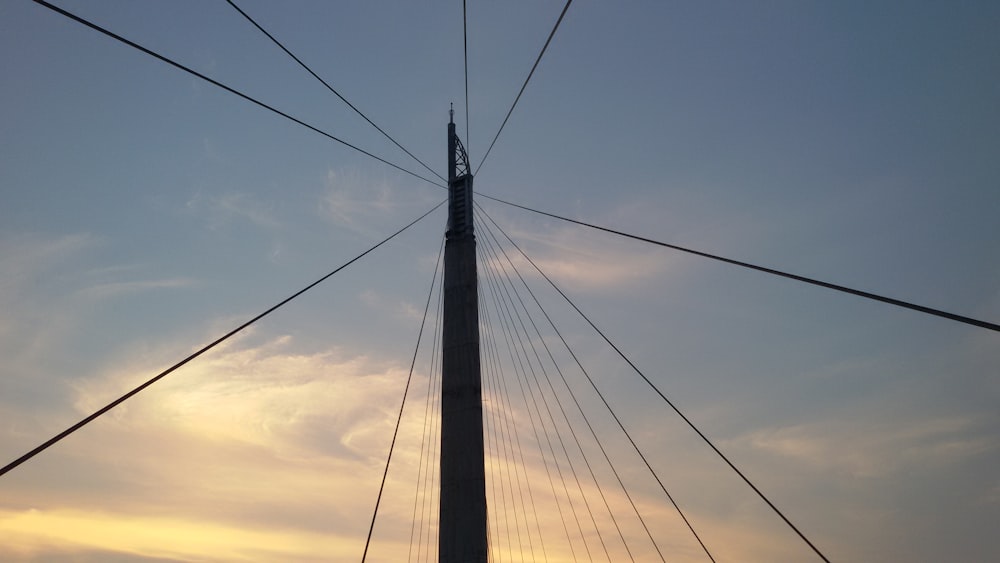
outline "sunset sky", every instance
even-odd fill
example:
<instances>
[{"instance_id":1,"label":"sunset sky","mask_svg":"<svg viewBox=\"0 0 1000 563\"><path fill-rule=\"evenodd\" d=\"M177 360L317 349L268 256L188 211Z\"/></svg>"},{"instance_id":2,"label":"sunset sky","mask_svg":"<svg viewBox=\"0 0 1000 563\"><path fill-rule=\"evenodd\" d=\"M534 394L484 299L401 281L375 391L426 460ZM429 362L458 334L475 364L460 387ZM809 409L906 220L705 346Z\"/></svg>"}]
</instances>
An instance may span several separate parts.
<instances>
[{"instance_id":1,"label":"sunset sky","mask_svg":"<svg viewBox=\"0 0 1000 563\"><path fill-rule=\"evenodd\" d=\"M1000 8L995 2L574 2L475 184L477 192L626 232L1000 323ZM446 193L35 4L0 1L0 460L4 465L131 388L352 258L439 203ZM479 198L485 209L606 334L834 561L987 561L1000 559L1000 334L589 230ZM0 561L360 561L447 219L443 207L374 253L0 479ZM242 1L237 3L370 118L443 175L449 103L474 165L480 162L561 10L563 1L469 2L469 138L466 133L461 2ZM718 561L811 561L816 557L522 260L511 257ZM224 1L60 1L60 6L420 175L430 175L274 46ZM408 556L435 328L433 298L368 561L406 561ZM707 560L551 331L544 333L669 561ZM532 484L550 562L572 560L515 375L504 374L516 399L506 412L524 442L522 475ZM580 419L571 417L638 561L659 560ZM489 497L495 559L519 558L502 520L521 518ZM601 521L611 555L593 559L627 560L617 533ZM488 383L488 428L504 408ZM490 453L491 476L503 462Z\"/></svg>"}]
</instances>

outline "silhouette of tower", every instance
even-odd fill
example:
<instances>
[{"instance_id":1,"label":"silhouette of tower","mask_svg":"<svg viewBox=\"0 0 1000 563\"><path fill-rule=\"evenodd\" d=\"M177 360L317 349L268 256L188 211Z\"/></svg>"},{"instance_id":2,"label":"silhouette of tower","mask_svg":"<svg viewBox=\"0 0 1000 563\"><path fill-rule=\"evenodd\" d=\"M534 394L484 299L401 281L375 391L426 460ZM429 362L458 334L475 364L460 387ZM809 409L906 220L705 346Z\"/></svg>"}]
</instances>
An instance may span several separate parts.
<instances>
[{"instance_id":1,"label":"silhouette of tower","mask_svg":"<svg viewBox=\"0 0 1000 563\"><path fill-rule=\"evenodd\" d=\"M444 276L442 366L439 563L486 563L488 552L479 335L476 247L473 225L472 189L473 179L467 154L456 133L452 109L448 126L448 164L449 210L444 259Z\"/></svg>"}]
</instances>

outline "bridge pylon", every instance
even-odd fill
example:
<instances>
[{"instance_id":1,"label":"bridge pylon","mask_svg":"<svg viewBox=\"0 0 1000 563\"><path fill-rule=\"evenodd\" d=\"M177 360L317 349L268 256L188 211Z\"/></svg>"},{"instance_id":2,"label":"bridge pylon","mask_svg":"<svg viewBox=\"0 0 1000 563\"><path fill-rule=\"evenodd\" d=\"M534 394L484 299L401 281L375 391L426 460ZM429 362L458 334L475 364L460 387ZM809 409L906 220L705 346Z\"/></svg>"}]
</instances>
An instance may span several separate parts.
<instances>
[{"instance_id":1,"label":"bridge pylon","mask_svg":"<svg viewBox=\"0 0 1000 563\"><path fill-rule=\"evenodd\" d=\"M484 454L476 250L473 221L473 177L467 153L456 133L452 109L448 129L448 167L449 211L444 255L442 361L439 538L439 563L486 563L488 558L487 517Z\"/></svg>"}]
</instances>

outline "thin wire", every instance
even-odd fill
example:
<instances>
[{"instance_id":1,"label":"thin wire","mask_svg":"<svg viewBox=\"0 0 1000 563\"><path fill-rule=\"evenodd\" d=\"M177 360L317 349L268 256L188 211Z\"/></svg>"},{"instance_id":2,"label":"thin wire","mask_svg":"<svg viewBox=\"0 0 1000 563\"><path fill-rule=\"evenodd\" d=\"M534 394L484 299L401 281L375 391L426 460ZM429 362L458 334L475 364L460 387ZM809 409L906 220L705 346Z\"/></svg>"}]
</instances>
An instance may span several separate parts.
<instances>
[{"instance_id":1,"label":"thin wire","mask_svg":"<svg viewBox=\"0 0 1000 563\"><path fill-rule=\"evenodd\" d=\"M484 391L484 435L486 442L488 456L491 461L488 474L492 495L488 500L488 523L491 524L489 542L490 550L490 560L499 563L503 560L500 555L500 523L493 510L499 500L505 519L507 513L506 492L503 485L503 479L504 473L499 469L501 444L498 437L497 428L498 411L496 398L497 394L493 385L493 367L490 363L488 338L484 337L487 350L484 359L483 373ZM485 324L481 308L479 312L481 326ZM481 284L477 283L477 291L481 295ZM500 494L497 493L497 481L500 481Z\"/></svg>"},{"instance_id":2,"label":"thin wire","mask_svg":"<svg viewBox=\"0 0 1000 563\"><path fill-rule=\"evenodd\" d=\"M829 559L767 498L714 444L690 419L685 416L673 402L622 352L539 267L491 218L492 222L520 253L577 312L605 341L671 408L728 466L755 492L820 558L829 563Z\"/></svg>"},{"instance_id":3,"label":"thin wire","mask_svg":"<svg viewBox=\"0 0 1000 563\"><path fill-rule=\"evenodd\" d=\"M431 372L429 373L421 439L420 457L419 459L413 510L411 518L411 529L407 562L412 561L412 555L417 518L417 511L418 501L426 496L426 492L421 490L420 486L426 460L429 466L430 461L424 453L427 445L428 425L430 417L430 408L433 391L434 373L433 369L437 348L437 337L441 321L441 316L436 314L434 330L434 344L431 348ZM437 311L440 307L442 289L439 285L438 297L439 301ZM445 240L442 236L441 247L443 247ZM442 252L439 248L439 259Z\"/></svg>"},{"instance_id":4,"label":"thin wire","mask_svg":"<svg viewBox=\"0 0 1000 563\"><path fill-rule=\"evenodd\" d=\"M516 326L511 318L512 329L523 352L530 372L543 405L554 430L559 444L568 464L578 490L584 502L585 507L605 555L610 563L611 559L602 535L597 525L591 506L583 489L575 466L560 432L555 418L533 363L527 353L527 347L524 340L528 340L536 361L545 378L549 379L548 373L534 344L531 339L521 314L521 310L517 308L510 293L515 295L523 307L523 301L514 286L512 280L500 261L498 256L494 260L499 266L498 271L504 273L502 278L498 272L493 272L506 297L505 302L509 304L518 322ZM555 397L567 427L575 439L575 433L557 395ZM580 527L581 536L586 544L586 536ZM589 465L584 453L584 461ZM592 558L588 546L588 556ZM554 391L550 382L550 388ZM537 394L532 393L533 398ZM529 390L531 389L529 381Z\"/></svg>"},{"instance_id":5,"label":"thin wire","mask_svg":"<svg viewBox=\"0 0 1000 563\"><path fill-rule=\"evenodd\" d=\"M517 426L516 421L513 425L508 421L508 435L517 438L518 453L521 458L521 474L514 471L514 476L517 480L517 487L522 509L522 513L532 561L537 561L532 540L531 527L528 521L528 515L525 506L521 475L524 476L525 486L528 490L531 501L531 514L534 519L543 559L547 561L547 555L544 548L544 541L539 524L538 515L533 496L520 443L516 430ZM487 339L495 358L495 365L502 366L499 358L493 324L489 315L489 308L484 306ZM490 269L487 268L486 274L487 281L483 291L489 290L495 301L497 295L490 281ZM477 244L480 263L489 264L488 258L483 247ZM497 368L494 372L498 382L503 376L503 369ZM509 404L504 406L505 420L511 409ZM517 468L517 460L511 456ZM510 449L513 453L513 444ZM524 560L523 551L521 559ZM498 321L500 319L498 309ZM508 464L508 473L510 469Z\"/></svg>"},{"instance_id":6,"label":"thin wire","mask_svg":"<svg viewBox=\"0 0 1000 563\"><path fill-rule=\"evenodd\" d=\"M587 467L595 486L601 497L605 507L628 554L630 559L634 561L631 551L618 523L617 519L611 509L603 490L598 481L592 466L569 418L548 373L545 369L542 361L537 352L537 348L532 343L532 348L552 395L555 399L557 404L578 449ZM509 275L507 268L499 259L498 248L521 280L527 290L530 291L523 279L504 249L499 246L499 242L487 223L486 229L489 236L483 239L503 271L504 275L508 280L508 286L512 288L516 297L523 311L528 318L540 342L545 349L552 364L565 384L565 378L560 368L533 318L519 292L514 286L513 281ZM590 426L589 420L578 403L577 406L588 427ZM566 384L566 387L575 403L577 401L570 387ZM607 555L607 549L603 541L603 536L599 535L606 555ZM520 312L518 314L519 320L521 319ZM597 439L596 432L593 437ZM596 522L594 522L595 529L597 527ZM525 328L526 337L527 335L527 329ZM592 523L593 521L593 515L591 514ZM601 443L597 440L599 447ZM478 209L475 213L479 214ZM530 335L528 340L531 341Z\"/></svg>"},{"instance_id":7,"label":"thin wire","mask_svg":"<svg viewBox=\"0 0 1000 563\"><path fill-rule=\"evenodd\" d=\"M423 552L424 536L424 516L427 515L427 555L430 556L431 546L431 530L433 526L434 478L437 474L435 462L438 458L438 450L439 444L438 435L441 380L441 372L439 367L443 328L443 283L439 286L438 301L436 308L437 316L439 320L430 369L431 377L429 384L431 396L431 425L429 437L429 451L427 468L424 473L423 492L421 503L417 556L417 561L426 560L420 557ZM431 389L438 392L432 393Z\"/></svg>"},{"instance_id":8,"label":"thin wire","mask_svg":"<svg viewBox=\"0 0 1000 563\"><path fill-rule=\"evenodd\" d=\"M549 465L549 459L544 450L541 438L525 392L519 376L518 364L514 357L511 340L504 324L496 291L491 284L491 290L492 304L505 341L511 368L519 377L515 377L521 389L529 424L535 437L535 443L542 461L550 487L564 531L566 539L574 561L576 560L576 556L566 519L554 482ZM508 408L512 407L513 403L510 397L510 391L507 385L506 378L501 377L501 383L507 399ZM515 429L512 433L521 449L520 432L516 431L516 422ZM522 450L521 455L522 467L525 463ZM490 281L488 274L486 279Z\"/></svg>"},{"instance_id":9,"label":"thin wire","mask_svg":"<svg viewBox=\"0 0 1000 563\"><path fill-rule=\"evenodd\" d=\"M627 431L617 415L607 402L590 377L584 369L585 375L606 406L610 413L630 442L633 447L644 463L686 525L711 561L715 561L713 557L672 495L665 486L647 459L631 436ZM503 230L485 211L480 208L484 215L486 215L497 229L501 231L507 238L525 257L530 263L534 264ZM543 277L545 274L539 270ZM548 283L552 284L551 279Z\"/></svg>"},{"instance_id":10,"label":"thin wire","mask_svg":"<svg viewBox=\"0 0 1000 563\"><path fill-rule=\"evenodd\" d=\"M467 19L466 0L463 0L463 40L464 62L465 90L466 136L465 148L467 155L471 153L470 145L471 141L469 131L469 102L468 79L468 62Z\"/></svg>"},{"instance_id":11,"label":"thin wire","mask_svg":"<svg viewBox=\"0 0 1000 563\"><path fill-rule=\"evenodd\" d=\"M992 323L896 299L798 275L731 259L683 247L569 218L503 200L480 192L478 195L506 205L564 221L647 243L676 250L687 253L770 274L881 302L950 320L1000 332L1000 324Z\"/></svg>"},{"instance_id":12,"label":"thin wire","mask_svg":"<svg viewBox=\"0 0 1000 563\"><path fill-rule=\"evenodd\" d=\"M477 167L475 173L477 176L479 170L485 162L495 143L510 117L542 58L545 53L563 18L572 2L572 0L567 0L558 19L552 29L546 41L512 105L484 156Z\"/></svg>"},{"instance_id":13,"label":"thin wire","mask_svg":"<svg viewBox=\"0 0 1000 563\"><path fill-rule=\"evenodd\" d=\"M381 246L430 214L446 202L441 202L425 213L405 226L334 270L227 333L135 388L18 458L0 469L0 477L63 439L154 383L225 341L234 335L311 289Z\"/></svg>"},{"instance_id":14,"label":"thin wire","mask_svg":"<svg viewBox=\"0 0 1000 563\"><path fill-rule=\"evenodd\" d=\"M515 513L515 533L517 537L519 550L520 550L521 559L525 560L524 548L522 542L522 538L520 532L520 527L517 521L516 517L517 515ZM492 285L491 287L491 294L495 300L498 294ZM488 285L491 280L489 275L491 270L487 269L486 274ZM477 251L482 252L482 251L477 244ZM526 528L527 530L527 521L525 517ZM539 418L541 421L540 412L539 412ZM512 339L507 341L512 343ZM480 254L480 260L482 257ZM509 336L506 333L505 336ZM499 310L498 313L499 316ZM523 370L523 364L522 367ZM554 457L554 451L553 454Z\"/></svg>"},{"instance_id":15,"label":"thin wire","mask_svg":"<svg viewBox=\"0 0 1000 563\"><path fill-rule=\"evenodd\" d=\"M443 329L442 323L443 315L442 305L443 299L443 283L438 285L438 298L436 306L436 318L435 337L431 356L430 375L428 385L428 399L430 403L430 429L427 434L428 450L426 468L424 472L420 501L420 518L419 516L416 562L427 561L423 558L424 532L424 518L427 514L428 558L430 549L430 532L433 525L431 513L433 512L433 476L437 474L435 462L438 458L437 449L439 442L437 438L437 428L439 420L438 408L440 403L440 371L438 365L440 359L441 341ZM418 487L422 486L418 481ZM431 499L428 503L428 495Z\"/></svg>"},{"instance_id":16,"label":"thin wire","mask_svg":"<svg viewBox=\"0 0 1000 563\"><path fill-rule=\"evenodd\" d=\"M542 441L544 435L547 447L571 512L587 553L588 559L592 560L579 520L576 508L568 491L565 478L549 434L545 430L543 414L535 398L530 391L522 354L527 358L527 354L516 346L515 339L512 335L514 328L512 317L499 289L499 283L491 273L491 269L486 269L487 280L491 282L494 305L508 349L517 382L523 396L537 445L548 475L553 495L560 514L573 560L577 559L570 532L563 513L556 488L548 468L547 459ZM537 415L538 421L536 426L533 412ZM538 426L542 427L541 437L538 431Z\"/></svg>"},{"instance_id":17,"label":"thin wire","mask_svg":"<svg viewBox=\"0 0 1000 563\"><path fill-rule=\"evenodd\" d=\"M447 180L414 155L369 118L322 78L309 67L266 30L262 26L243 10L232 0L226 0L229 4L232 7L259 30L303 68L354 111L395 145L430 172L443 181Z\"/></svg>"},{"instance_id":18,"label":"thin wire","mask_svg":"<svg viewBox=\"0 0 1000 563\"><path fill-rule=\"evenodd\" d=\"M491 418L495 421L492 425L496 446L497 461L494 465L500 484L500 496L494 490L494 498L500 501L499 505L502 511L503 521L503 534L497 533L496 547L498 551L497 560L501 560L499 549L501 546L500 537L506 538L508 556L513 560L513 553L511 541L510 523L509 512L513 509L514 516L515 532L519 541L521 539L520 532L519 513L527 522L527 517L523 503L520 511L516 510L513 479L510 467L512 455L511 450L507 441L500 442L505 436L502 432L498 434L496 422L499 418L499 409L491 405ZM481 321L483 325L483 343L486 347L485 384L493 390L492 396L499 397L499 392L497 380L497 369L493 363L491 329L485 315L485 308L480 308ZM501 471L499 457L502 451L506 471ZM513 508L509 509L507 502L508 490L510 494L511 504ZM521 559L525 558L523 546L519 544ZM501 518L494 518L499 528ZM506 477L507 487L504 487L504 477ZM520 479L517 486L520 492ZM529 534L529 549L531 544ZM496 502L493 507L497 507Z\"/></svg>"},{"instance_id":19,"label":"thin wire","mask_svg":"<svg viewBox=\"0 0 1000 563\"><path fill-rule=\"evenodd\" d=\"M385 467L367 537L362 559L362 563L366 560L377 515L393 453L405 406L422 337L435 285L444 247L442 242L439 252L425 305L425 310L422 318L407 380L395 428L389 450Z\"/></svg>"},{"instance_id":20,"label":"thin wire","mask_svg":"<svg viewBox=\"0 0 1000 563\"><path fill-rule=\"evenodd\" d=\"M661 561L665 561L661 551L637 507L592 425L562 371L555 360L550 349L540 335L540 338L548 353L570 395L618 482L623 492L628 500L651 542L659 555ZM593 382L577 356L556 326L553 321L508 255L504 252L506 258L533 300L580 369L584 374L613 416L615 416L603 395ZM496 246L501 248L497 239L489 225L484 223L486 231L495 242ZM485 213L477 203L477 213ZM631 558L631 552L626 542L625 546ZM627 430L621 426L624 433L628 436Z\"/></svg>"},{"instance_id":21,"label":"thin wire","mask_svg":"<svg viewBox=\"0 0 1000 563\"><path fill-rule=\"evenodd\" d=\"M110 31L94 23L43 0L33 0L34 2L138 50L172 66L236 95L256 105L292 121L321 135L407 174L434 185L441 187L446 187L434 181L419 175L322 130L237 90L177 62Z\"/></svg>"},{"instance_id":22,"label":"thin wire","mask_svg":"<svg viewBox=\"0 0 1000 563\"><path fill-rule=\"evenodd\" d=\"M481 354L483 358L484 386L489 392L489 419L492 423L488 425L490 432L483 432L488 438L492 433L492 442L495 446L491 451L494 461L491 465L490 477L493 488L493 496L494 502L490 507L495 508L499 505L502 512L505 532L502 536L497 528L496 532L496 541L492 544L497 553L495 558L498 562L502 560L500 556L500 537L506 537L508 544L508 554L510 554L510 530L507 502L507 491L504 487L504 475L508 477L508 488L511 492L511 503L514 503L513 487L510 478L510 457L506 455L508 450L506 442L501 443L497 431L497 422L499 412L495 380L496 369L492 361L490 331L490 326L486 318L484 308L479 308L479 312L482 338L481 343L485 348L485 354ZM483 299L483 289L481 280L477 280L477 298L480 303ZM508 470L504 472L499 469L501 447ZM500 518L493 518L494 525L499 528ZM500 480L500 495L496 490L496 483ZM515 524L517 524L517 512L515 511ZM486 418L484 414L484 423Z\"/></svg>"},{"instance_id":23,"label":"thin wire","mask_svg":"<svg viewBox=\"0 0 1000 563\"><path fill-rule=\"evenodd\" d=\"M502 362L498 349L498 345L489 313L488 301L482 308L485 317L488 351L492 353L493 363L495 367L495 378L501 405L501 418L504 424L501 428L501 437L505 436L503 431L506 426L507 440L511 454L510 458L515 464L514 476L517 480L518 490L522 506L524 506L523 491L521 484L521 475L523 475L529 499L541 550L544 562L548 560L533 493L533 489L530 485L522 445L520 439L520 434L515 431L516 423L512 423L510 414L512 411L510 398L503 375ZM520 461L520 465L512 454L516 451ZM521 474L516 473L519 466L521 470ZM490 289L489 284L484 289Z\"/></svg>"}]
</instances>

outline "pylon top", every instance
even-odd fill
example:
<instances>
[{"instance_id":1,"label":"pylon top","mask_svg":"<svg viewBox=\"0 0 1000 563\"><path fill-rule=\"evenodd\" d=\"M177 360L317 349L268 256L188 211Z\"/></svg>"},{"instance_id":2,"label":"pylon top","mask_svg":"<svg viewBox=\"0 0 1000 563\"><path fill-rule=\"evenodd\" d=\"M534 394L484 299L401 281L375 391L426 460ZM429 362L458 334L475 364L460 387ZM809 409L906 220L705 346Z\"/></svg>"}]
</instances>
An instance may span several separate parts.
<instances>
[{"instance_id":1,"label":"pylon top","mask_svg":"<svg viewBox=\"0 0 1000 563\"><path fill-rule=\"evenodd\" d=\"M449 112L452 120L448 125L448 148L449 152L448 169L449 201L449 214L447 234L448 238L473 237L472 173L467 153L455 130L456 126L453 121L454 110L452 106Z\"/></svg>"}]
</instances>

